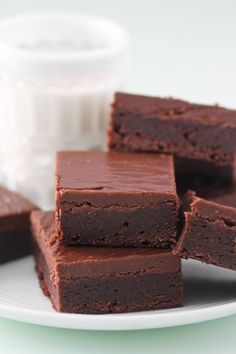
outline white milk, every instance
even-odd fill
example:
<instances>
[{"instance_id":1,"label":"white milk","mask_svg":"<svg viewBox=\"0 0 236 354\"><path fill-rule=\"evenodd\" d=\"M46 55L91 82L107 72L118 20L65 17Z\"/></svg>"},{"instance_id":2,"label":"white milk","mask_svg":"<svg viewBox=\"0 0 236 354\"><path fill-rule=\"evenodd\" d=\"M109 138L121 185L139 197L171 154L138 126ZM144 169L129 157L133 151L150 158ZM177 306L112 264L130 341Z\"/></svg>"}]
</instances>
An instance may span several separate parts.
<instances>
[{"instance_id":1,"label":"white milk","mask_svg":"<svg viewBox=\"0 0 236 354\"><path fill-rule=\"evenodd\" d=\"M43 207L53 207L55 155L56 150L75 149L79 150L103 148L105 144L105 131L107 124L111 100L114 92L122 88L126 80L128 71L128 43L127 36L121 28L109 21L93 17L66 14L20 16L0 23L0 148L1 175L2 182L10 188L21 192Z\"/></svg>"}]
</instances>

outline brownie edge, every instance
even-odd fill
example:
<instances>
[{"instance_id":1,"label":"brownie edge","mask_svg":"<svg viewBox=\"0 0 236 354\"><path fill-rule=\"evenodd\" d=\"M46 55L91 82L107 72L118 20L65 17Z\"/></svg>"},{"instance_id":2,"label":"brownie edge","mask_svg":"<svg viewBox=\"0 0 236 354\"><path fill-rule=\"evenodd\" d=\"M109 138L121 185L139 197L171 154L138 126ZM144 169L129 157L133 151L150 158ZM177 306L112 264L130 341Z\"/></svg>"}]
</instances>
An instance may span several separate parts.
<instances>
[{"instance_id":1,"label":"brownie edge","mask_svg":"<svg viewBox=\"0 0 236 354\"><path fill-rule=\"evenodd\" d=\"M186 204L185 213L185 223L182 232L176 245L173 251L175 254L184 258L191 258L206 263L233 270L236 270L236 252L235 248L236 238L236 208L220 204L201 198L196 197L193 193L189 193L189 205Z\"/></svg>"}]
</instances>

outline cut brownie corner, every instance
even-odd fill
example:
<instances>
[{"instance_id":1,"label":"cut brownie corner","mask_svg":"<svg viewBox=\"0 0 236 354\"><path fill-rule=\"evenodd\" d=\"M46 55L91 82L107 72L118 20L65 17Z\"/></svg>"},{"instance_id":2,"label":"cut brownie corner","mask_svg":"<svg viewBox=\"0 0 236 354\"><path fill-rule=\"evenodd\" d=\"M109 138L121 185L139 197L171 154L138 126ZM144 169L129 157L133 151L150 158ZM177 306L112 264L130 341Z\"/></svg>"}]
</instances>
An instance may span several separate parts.
<instances>
[{"instance_id":1,"label":"cut brownie corner","mask_svg":"<svg viewBox=\"0 0 236 354\"><path fill-rule=\"evenodd\" d=\"M178 241L173 250L174 254L183 258L189 258L201 261L201 262L214 265L232 270L236 270L236 253L235 249L236 237L236 208L216 203L212 201L197 197L192 191L188 195L187 202L183 202L184 214L184 224L182 230L179 235Z\"/></svg>"}]
</instances>

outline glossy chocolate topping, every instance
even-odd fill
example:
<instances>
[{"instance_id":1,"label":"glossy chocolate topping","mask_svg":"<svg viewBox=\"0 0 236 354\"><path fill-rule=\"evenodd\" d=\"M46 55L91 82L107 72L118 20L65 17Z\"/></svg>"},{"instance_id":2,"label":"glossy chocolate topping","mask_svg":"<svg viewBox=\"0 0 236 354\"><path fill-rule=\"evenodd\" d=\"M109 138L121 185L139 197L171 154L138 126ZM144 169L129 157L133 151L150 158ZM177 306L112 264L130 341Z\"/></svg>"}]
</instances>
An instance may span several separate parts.
<instances>
[{"instance_id":1,"label":"glossy chocolate topping","mask_svg":"<svg viewBox=\"0 0 236 354\"><path fill-rule=\"evenodd\" d=\"M173 160L171 156L140 153L142 154L111 152L84 152L68 151L57 153L57 189L74 189L99 193L99 191L113 193L122 192L122 194L140 192L152 193L165 192L175 192L175 184L173 166Z\"/></svg>"},{"instance_id":2,"label":"glossy chocolate topping","mask_svg":"<svg viewBox=\"0 0 236 354\"><path fill-rule=\"evenodd\" d=\"M220 204L214 201L210 201L202 198L197 197L193 197L190 206L191 210L190 208L189 214L193 213L198 216L200 215L208 220L216 220L221 219L222 221L226 221L226 225L227 224L227 220L232 220L229 222L236 224L236 208L233 207L228 205Z\"/></svg>"},{"instance_id":3,"label":"glossy chocolate topping","mask_svg":"<svg viewBox=\"0 0 236 354\"><path fill-rule=\"evenodd\" d=\"M7 188L0 187L0 217L2 217L9 216L13 214L17 214L29 212L34 209L36 209L36 206L26 199L20 195L14 192L12 192L6 189Z\"/></svg>"},{"instance_id":4,"label":"glossy chocolate topping","mask_svg":"<svg viewBox=\"0 0 236 354\"><path fill-rule=\"evenodd\" d=\"M200 121L203 125L204 123L217 124L224 124L224 127L229 126L236 127L236 110L232 110L217 106L218 105L213 106L207 105L190 103L182 100L170 98L151 97L145 96L122 93L116 93L115 97L114 108L119 107L119 111L124 110L124 112L130 111L147 115L147 116L156 115L160 118L186 119L187 120L191 118L191 120Z\"/></svg>"}]
</instances>

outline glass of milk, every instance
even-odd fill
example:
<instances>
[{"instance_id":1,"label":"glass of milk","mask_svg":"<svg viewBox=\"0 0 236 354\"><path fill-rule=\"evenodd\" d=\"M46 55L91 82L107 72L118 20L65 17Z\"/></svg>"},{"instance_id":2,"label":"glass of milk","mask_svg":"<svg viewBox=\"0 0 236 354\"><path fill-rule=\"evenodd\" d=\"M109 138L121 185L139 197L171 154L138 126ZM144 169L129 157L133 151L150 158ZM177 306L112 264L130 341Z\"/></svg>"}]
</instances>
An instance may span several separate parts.
<instances>
[{"instance_id":1,"label":"glass of milk","mask_svg":"<svg viewBox=\"0 0 236 354\"><path fill-rule=\"evenodd\" d=\"M55 152L59 150L74 149L96 149L105 147L105 131L108 119L110 104L114 91L121 89L126 83L129 67L129 40L125 31L119 26L111 21L93 16L66 13L62 14L52 14L32 14L14 17L0 22L0 142L1 182L10 188L16 190L29 197L42 207L52 207L54 190Z\"/></svg>"}]
</instances>

